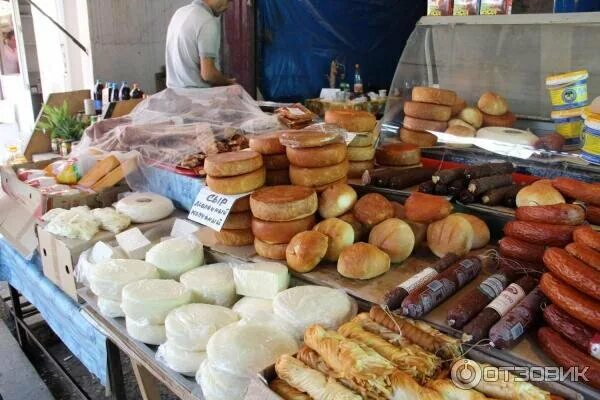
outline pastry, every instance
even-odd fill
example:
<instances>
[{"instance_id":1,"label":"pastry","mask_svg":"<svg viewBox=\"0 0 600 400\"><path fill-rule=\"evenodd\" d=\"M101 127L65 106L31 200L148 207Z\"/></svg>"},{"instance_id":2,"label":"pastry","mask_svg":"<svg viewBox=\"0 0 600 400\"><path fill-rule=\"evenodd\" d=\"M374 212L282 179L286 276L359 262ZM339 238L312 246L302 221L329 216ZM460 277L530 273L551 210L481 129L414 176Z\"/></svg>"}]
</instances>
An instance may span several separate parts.
<instances>
[{"instance_id":1,"label":"pastry","mask_svg":"<svg viewBox=\"0 0 600 400\"><path fill-rule=\"evenodd\" d=\"M491 92L485 92L478 101L477 105L480 110L484 113L494 116L500 116L506 114L508 111L508 106L506 100L500 96L495 93Z\"/></svg>"},{"instance_id":2,"label":"pastry","mask_svg":"<svg viewBox=\"0 0 600 400\"><path fill-rule=\"evenodd\" d=\"M317 266L325 256L328 249L329 237L321 232L311 230L296 234L291 240L286 249L286 260L289 268L297 272L302 273L309 272Z\"/></svg>"},{"instance_id":3,"label":"pastry","mask_svg":"<svg viewBox=\"0 0 600 400\"><path fill-rule=\"evenodd\" d=\"M387 253L368 243L359 242L345 248L340 254L337 265L338 272L343 276L348 278L365 280L373 278L383 274L390 269L390 258Z\"/></svg>"},{"instance_id":4,"label":"pastry","mask_svg":"<svg viewBox=\"0 0 600 400\"><path fill-rule=\"evenodd\" d=\"M328 218L316 225L313 229L316 231L326 235L329 239L327 252L324 257L325 260L334 262L337 261L342 250L354 243L354 230L351 225L338 218Z\"/></svg>"},{"instance_id":5,"label":"pastry","mask_svg":"<svg viewBox=\"0 0 600 400\"><path fill-rule=\"evenodd\" d=\"M373 226L389 218L392 218L394 214L394 209L392 205L383 195L376 193L369 193L358 200L354 207L353 213L357 220L363 224L369 229Z\"/></svg>"},{"instance_id":6,"label":"pastry","mask_svg":"<svg viewBox=\"0 0 600 400\"><path fill-rule=\"evenodd\" d=\"M346 184L339 184L335 185L331 185L319 195L319 213L322 218L328 218L337 217L347 212L353 208L357 200L357 195L355 190L350 186Z\"/></svg>"}]
</instances>

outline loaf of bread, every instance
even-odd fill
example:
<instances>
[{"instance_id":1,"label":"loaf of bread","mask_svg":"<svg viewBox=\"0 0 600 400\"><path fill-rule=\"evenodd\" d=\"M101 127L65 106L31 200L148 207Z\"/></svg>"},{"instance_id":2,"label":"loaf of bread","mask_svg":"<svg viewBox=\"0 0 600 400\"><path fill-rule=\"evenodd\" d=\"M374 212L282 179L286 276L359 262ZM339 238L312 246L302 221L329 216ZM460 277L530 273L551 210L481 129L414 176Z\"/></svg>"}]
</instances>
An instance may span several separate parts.
<instances>
[{"instance_id":1,"label":"loaf of bread","mask_svg":"<svg viewBox=\"0 0 600 400\"><path fill-rule=\"evenodd\" d=\"M354 207L353 213L357 220L367 227L368 230L373 226L389 218L392 218L394 214L394 209L391 203L383 195L376 193L370 193L358 199Z\"/></svg>"},{"instance_id":2,"label":"loaf of bread","mask_svg":"<svg viewBox=\"0 0 600 400\"><path fill-rule=\"evenodd\" d=\"M355 242L361 241L365 237L368 232L367 228L357 219L351 211L337 217L340 219L350 224L354 231Z\"/></svg>"},{"instance_id":3,"label":"loaf of bread","mask_svg":"<svg viewBox=\"0 0 600 400\"><path fill-rule=\"evenodd\" d=\"M406 218L411 221L422 223L430 223L445 218L452 212L453 206L447 199L441 196L436 196L418 192L413 192L406 201L404 207Z\"/></svg>"},{"instance_id":4,"label":"loaf of bread","mask_svg":"<svg viewBox=\"0 0 600 400\"><path fill-rule=\"evenodd\" d=\"M415 238L412 230L410 226L402 220L395 218L390 218L373 227L369 235L369 243L373 245L388 254L392 263L400 263L410 256L413 250L415 243Z\"/></svg>"},{"instance_id":5,"label":"loaf of bread","mask_svg":"<svg viewBox=\"0 0 600 400\"><path fill-rule=\"evenodd\" d=\"M541 180L534 183L523 188L517 193L516 202L517 207L532 206L542 206L558 204L564 204L566 201L560 192L554 188L549 180Z\"/></svg>"},{"instance_id":6,"label":"loaf of bread","mask_svg":"<svg viewBox=\"0 0 600 400\"><path fill-rule=\"evenodd\" d=\"M490 231L486 223L481 219L475 216L470 214L458 213L454 213L453 216L461 217L467 220L470 224L473 229L474 234L473 241L471 249L479 249L485 247L489 243L490 239Z\"/></svg>"},{"instance_id":7,"label":"loaf of bread","mask_svg":"<svg viewBox=\"0 0 600 400\"><path fill-rule=\"evenodd\" d=\"M470 125L477 129L481 127L483 122L483 117L482 113L479 109L471 107L467 107L462 110L459 115L459 118L466 122Z\"/></svg>"},{"instance_id":8,"label":"loaf of bread","mask_svg":"<svg viewBox=\"0 0 600 400\"><path fill-rule=\"evenodd\" d=\"M98 193L104 189L112 187L116 185L137 168L137 163L135 158L131 158L124 161L94 184L90 188Z\"/></svg>"},{"instance_id":9,"label":"loaf of bread","mask_svg":"<svg viewBox=\"0 0 600 400\"><path fill-rule=\"evenodd\" d=\"M484 92L481 96L477 104L478 108L484 113L495 116L500 116L506 114L508 111L508 106L506 100L497 94L492 92Z\"/></svg>"},{"instance_id":10,"label":"loaf of bread","mask_svg":"<svg viewBox=\"0 0 600 400\"><path fill-rule=\"evenodd\" d=\"M85 173L82 178L78 181L78 185L85 187L90 188L95 184L102 178L120 165L120 162L115 156L111 155L102 160L95 163L90 170Z\"/></svg>"},{"instance_id":11,"label":"loaf of bread","mask_svg":"<svg viewBox=\"0 0 600 400\"><path fill-rule=\"evenodd\" d=\"M337 217L351 210L354 206L357 200L357 195L355 190L350 186L346 184L336 184L338 185L333 185L324 190L319 196L319 213L323 219Z\"/></svg>"},{"instance_id":12,"label":"loaf of bread","mask_svg":"<svg viewBox=\"0 0 600 400\"><path fill-rule=\"evenodd\" d=\"M368 243L359 242L345 248L341 253L338 260L337 267L338 272L343 276L348 278L365 280L373 278L383 274L390 269L390 259L387 253Z\"/></svg>"},{"instance_id":13,"label":"loaf of bread","mask_svg":"<svg viewBox=\"0 0 600 400\"><path fill-rule=\"evenodd\" d=\"M286 185L288 186L275 186L264 188L253 193L250 197L250 206L253 216L265 221L289 221L307 217L315 213L318 207L318 201L316 192L312 189L300 186Z\"/></svg>"},{"instance_id":14,"label":"loaf of bread","mask_svg":"<svg viewBox=\"0 0 600 400\"><path fill-rule=\"evenodd\" d=\"M329 218L322 221L312 229L325 235L329 238L327 251L324 257L324 259L332 262L337 261L342 250L354 243L354 230L351 225L338 218Z\"/></svg>"},{"instance_id":15,"label":"loaf of bread","mask_svg":"<svg viewBox=\"0 0 600 400\"><path fill-rule=\"evenodd\" d=\"M471 225L465 218L458 216L451 215L443 219L430 224L427 231L427 242L431 251L440 258L449 253L453 253L462 257L466 255L471 250L474 239L474 231Z\"/></svg>"}]
</instances>

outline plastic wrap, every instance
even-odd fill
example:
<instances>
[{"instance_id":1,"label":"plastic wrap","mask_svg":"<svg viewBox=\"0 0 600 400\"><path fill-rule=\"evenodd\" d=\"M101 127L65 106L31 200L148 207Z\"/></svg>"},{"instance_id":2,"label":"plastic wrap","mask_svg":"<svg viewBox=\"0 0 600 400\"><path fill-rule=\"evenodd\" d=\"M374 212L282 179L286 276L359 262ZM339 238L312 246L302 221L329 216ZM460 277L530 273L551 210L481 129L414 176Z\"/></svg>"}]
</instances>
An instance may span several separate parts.
<instances>
[{"instance_id":1,"label":"plastic wrap","mask_svg":"<svg viewBox=\"0 0 600 400\"><path fill-rule=\"evenodd\" d=\"M122 291L122 301L121 306L127 317L134 319L140 324L164 324L166 317L171 310L191 302L191 292L182 284L173 280L151 279L146 279L126 285Z\"/></svg>"},{"instance_id":2,"label":"plastic wrap","mask_svg":"<svg viewBox=\"0 0 600 400\"><path fill-rule=\"evenodd\" d=\"M249 385L250 381L249 377L240 376L218 369L206 358L202 363L196 375L196 381L202 388L203 395L206 400L243 400L245 394Z\"/></svg>"},{"instance_id":3,"label":"plastic wrap","mask_svg":"<svg viewBox=\"0 0 600 400\"><path fill-rule=\"evenodd\" d=\"M158 361L164 363L169 368L174 371L190 377L194 377L207 356L205 351L189 351L178 347L169 339L163 344L159 346L155 356Z\"/></svg>"},{"instance_id":4,"label":"plastic wrap","mask_svg":"<svg viewBox=\"0 0 600 400\"><path fill-rule=\"evenodd\" d=\"M251 322L256 318L263 314L274 315L273 306L273 299L266 299L250 297L244 297L233 305L232 309L244 320Z\"/></svg>"},{"instance_id":5,"label":"plastic wrap","mask_svg":"<svg viewBox=\"0 0 600 400\"><path fill-rule=\"evenodd\" d=\"M130 226L131 220L128 216L118 212L112 207L106 207L92 210L92 215L100 224L101 229L111 232L116 234L124 230Z\"/></svg>"},{"instance_id":6,"label":"plastic wrap","mask_svg":"<svg viewBox=\"0 0 600 400\"><path fill-rule=\"evenodd\" d=\"M178 237L165 240L152 247L146 254L146 260L157 267L162 279L172 279L179 280L181 274L198 267L204 264L204 255L203 244L194 237L190 235L189 237Z\"/></svg>"},{"instance_id":7,"label":"plastic wrap","mask_svg":"<svg viewBox=\"0 0 600 400\"><path fill-rule=\"evenodd\" d=\"M233 277L232 266L228 263L217 263L189 271L180 276L180 282L192 291L194 300L196 302L218 305L227 307L231 307L235 302L237 298Z\"/></svg>"},{"instance_id":8,"label":"plastic wrap","mask_svg":"<svg viewBox=\"0 0 600 400\"><path fill-rule=\"evenodd\" d=\"M166 342L165 326L161 325L149 324L144 321L141 322L130 317L126 316L125 321L127 333L133 338L144 343L154 345L159 345Z\"/></svg>"},{"instance_id":9,"label":"plastic wrap","mask_svg":"<svg viewBox=\"0 0 600 400\"><path fill-rule=\"evenodd\" d=\"M94 247L86 250L81 253L78 260L75 270L75 277L77 281L81 283L85 286L89 286L89 276L92 270L98 263L94 257L94 248L101 242L98 242ZM112 259L126 258L125 253L121 249L117 247L118 248L112 248L113 252L110 257ZM102 242L103 245L107 245L106 244Z\"/></svg>"},{"instance_id":10,"label":"plastic wrap","mask_svg":"<svg viewBox=\"0 0 600 400\"><path fill-rule=\"evenodd\" d=\"M102 263L96 264L94 268L89 271L88 279L90 283L90 288L94 294L100 297L111 300L121 302L121 292L124 286L130 283L145 279L154 279L159 277L159 272L155 266L146 262L137 260L119 259L114 259Z\"/></svg>"},{"instance_id":11,"label":"plastic wrap","mask_svg":"<svg viewBox=\"0 0 600 400\"><path fill-rule=\"evenodd\" d=\"M92 215L89 210L85 211L71 209L55 215L52 218L45 228L48 232L56 235L74 239L90 240L99 230L99 223Z\"/></svg>"},{"instance_id":12,"label":"plastic wrap","mask_svg":"<svg viewBox=\"0 0 600 400\"><path fill-rule=\"evenodd\" d=\"M102 315L106 317L113 318L124 317L125 315L120 305L120 301L114 301L106 298L98 297L97 303L99 311Z\"/></svg>"}]
</instances>

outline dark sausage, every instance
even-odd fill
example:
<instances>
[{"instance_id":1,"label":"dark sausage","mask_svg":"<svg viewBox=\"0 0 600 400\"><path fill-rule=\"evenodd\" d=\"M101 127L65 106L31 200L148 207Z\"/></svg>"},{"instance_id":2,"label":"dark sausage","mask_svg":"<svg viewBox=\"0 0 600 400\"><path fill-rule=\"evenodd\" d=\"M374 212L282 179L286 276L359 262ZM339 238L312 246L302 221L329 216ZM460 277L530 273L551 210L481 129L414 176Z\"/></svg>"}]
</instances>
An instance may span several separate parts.
<instances>
[{"instance_id":1,"label":"dark sausage","mask_svg":"<svg viewBox=\"0 0 600 400\"><path fill-rule=\"evenodd\" d=\"M506 174L504 175L496 175L474 179L470 180L467 189L472 193L476 195L481 195L490 190L512 184L512 174Z\"/></svg>"},{"instance_id":2,"label":"dark sausage","mask_svg":"<svg viewBox=\"0 0 600 400\"><path fill-rule=\"evenodd\" d=\"M506 193L503 201L503 205L510 208L516 208L516 197L518 193L523 187L522 185L515 185L513 188Z\"/></svg>"},{"instance_id":3,"label":"dark sausage","mask_svg":"<svg viewBox=\"0 0 600 400\"><path fill-rule=\"evenodd\" d=\"M503 174L509 174L514 171L514 167L512 163L508 162L502 162L498 163L488 163L477 165L467 167L464 173L465 177L470 180L494 175Z\"/></svg>"},{"instance_id":4,"label":"dark sausage","mask_svg":"<svg viewBox=\"0 0 600 400\"><path fill-rule=\"evenodd\" d=\"M436 185L431 181L425 181L419 185L418 190L419 192L429 194L434 194Z\"/></svg>"},{"instance_id":5,"label":"dark sausage","mask_svg":"<svg viewBox=\"0 0 600 400\"><path fill-rule=\"evenodd\" d=\"M593 338L598 332L568 314L553 304L545 308L543 312L544 319L548 325L574 344L583 351L590 354L590 347Z\"/></svg>"},{"instance_id":6,"label":"dark sausage","mask_svg":"<svg viewBox=\"0 0 600 400\"><path fill-rule=\"evenodd\" d=\"M448 186L448 194L454 196L458 196L462 190L466 189L466 181L463 179L459 179L452 181Z\"/></svg>"},{"instance_id":7,"label":"dark sausage","mask_svg":"<svg viewBox=\"0 0 600 400\"><path fill-rule=\"evenodd\" d=\"M510 185L506 186L492 189L484 193L482 197L482 204L490 206L496 206L502 204L503 201L507 193L508 193L517 185Z\"/></svg>"},{"instance_id":8,"label":"dark sausage","mask_svg":"<svg viewBox=\"0 0 600 400\"><path fill-rule=\"evenodd\" d=\"M527 206L517 208L515 216L517 220L522 221L546 223L550 222L559 225L581 225L585 220L585 210L581 206L573 204L554 204L556 205L538 206Z\"/></svg>"},{"instance_id":9,"label":"dark sausage","mask_svg":"<svg viewBox=\"0 0 600 400\"><path fill-rule=\"evenodd\" d=\"M431 179L433 183L438 183L448 184L456 179L460 179L464 178L464 174L465 168L455 168L453 169L447 169L441 170L433 174Z\"/></svg>"},{"instance_id":10,"label":"dark sausage","mask_svg":"<svg viewBox=\"0 0 600 400\"><path fill-rule=\"evenodd\" d=\"M586 264L573 257L566 251L562 249L561 248L548 248L544 254L543 260L545 265L552 274L558 278L597 300L600 300L600 273Z\"/></svg>"},{"instance_id":11,"label":"dark sausage","mask_svg":"<svg viewBox=\"0 0 600 400\"><path fill-rule=\"evenodd\" d=\"M504 234L527 242L537 244L563 247L572 241L574 228L576 227L564 225L557 225L533 222L517 221L510 221L504 225Z\"/></svg>"},{"instance_id":12,"label":"dark sausage","mask_svg":"<svg viewBox=\"0 0 600 400\"><path fill-rule=\"evenodd\" d=\"M543 245L532 244L515 238L506 236L498 241L499 249L502 256L514 259L535 263L541 263L545 248Z\"/></svg>"},{"instance_id":13,"label":"dark sausage","mask_svg":"<svg viewBox=\"0 0 600 400\"><path fill-rule=\"evenodd\" d=\"M460 192L459 197L459 201L464 204L469 204L473 203L477 201L477 196L465 189Z\"/></svg>"}]
</instances>

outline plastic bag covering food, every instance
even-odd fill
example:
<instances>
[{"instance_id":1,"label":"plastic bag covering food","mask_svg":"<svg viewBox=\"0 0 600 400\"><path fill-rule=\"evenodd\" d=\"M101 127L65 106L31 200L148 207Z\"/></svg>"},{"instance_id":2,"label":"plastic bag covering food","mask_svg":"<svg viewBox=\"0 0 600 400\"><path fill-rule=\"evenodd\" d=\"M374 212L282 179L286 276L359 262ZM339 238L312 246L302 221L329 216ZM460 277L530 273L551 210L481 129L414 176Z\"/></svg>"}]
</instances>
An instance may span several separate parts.
<instances>
[{"instance_id":1,"label":"plastic bag covering food","mask_svg":"<svg viewBox=\"0 0 600 400\"><path fill-rule=\"evenodd\" d=\"M126 315L125 320L127 333L133 338L147 344L155 345L159 345L166 342L165 326L160 324L156 325L138 321L127 316Z\"/></svg>"},{"instance_id":2,"label":"plastic bag covering food","mask_svg":"<svg viewBox=\"0 0 600 400\"><path fill-rule=\"evenodd\" d=\"M115 301L121 301L121 292L124 286L130 283L145 279L154 279L159 277L159 273L156 267L149 263L139 260L116 259L97 264L91 271L88 278L90 283L90 288L97 296Z\"/></svg>"},{"instance_id":3,"label":"plastic bag covering food","mask_svg":"<svg viewBox=\"0 0 600 400\"><path fill-rule=\"evenodd\" d=\"M233 277L232 266L228 263L218 263L188 271L180 276L180 282L184 284L193 294L193 300L197 302L230 307L234 304L237 298Z\"/></svg>"},{"instance_id":4,"label":"plastic bag covering food","mask_svg":"<svg viewBox=\"0 0 600 400\"><path fill-rule=\"evenodd\" d=\"M131 223L131 219L126 215L118 212L112 207L103 208L95 209L91 211L94 218L100 223L101 229L114 233L118 233L129 227Z\"/></svg>"},{"instance_id":5,"label":"plastic bag covering food","mask_svg":"<svg viewBox=\"0 0 600 400\"><path fill-rule=\"evenodd\" d=\"M262 314L267 314L274 315L273 306L273 300L269 299L256 298L252 297L244 297L233 305L232 309L244 320L251 322L256 318Z\"/></svg>"},{"instance_id":6,"label":"plastic bag covering food","mask_svg":"<svg viewBox=\"0 0 600 400\"><path fill-rule=\"evenodd\" d=\"M289 283L289 274L286 266L282 264L273 262L260 262L256 263L252 263L236 265L233 271L237 295L239 295L272 299L278 293L288 287Z\"/></svg>"},{"instance_id":7,"label":"plastic bag covering food","mask_svg":"<svg viewBox=\"0 0 600 400\"><path fill-rule=\"evenodd\" d=\"M208 360L217 368L238 376L252 377L275 362L282 354L294 354L298 349L298 345L295 339L289 334L280 330L275 330L270 327L257 324L245 324L235 323L224 327L215 333L210 339L207 346Z\"/></svg>"},{"instance_id":8,"label":"plastic bag covering food","mask_svg":"<svg viewBox=\"0 0 600 400\"><path fill-rule=\"evenodd\" d=\"M89 275L91 271L98 263L94 258L93 253L94 248L90 248L81 253L79 257L78 262L75 269L75 275L77 282L81 282L84 286L89 286ZM114 252L108 257L111 259L121 259L126 258L125 254L119 247L112 248Z\"/></svg>"},{"instance_id":9,"label":"plastic bag covering food","mask_svg":"<svg viewBox=\"0 0 600 400\"><path fill-rule=\"evenodd\" d=\"M128 216L135 223L146 223L158 221L169 216L175 209L171 200L163 196L152 193L133 193L123 198L114 204L115 209L119 212Z\"/></svg>"},{"instance_id":10,"label":"plastic bag covering food","mask_svg":"<svg viewBox=\"0 0 600 400\"><path fill-rule=\"evenodd\" d=\"M181 274L204 264L204 255L203 244L198 241L194 236L187 237L179 237L168 239L152 247L146 254L146 261L156 266L160 273L162 279L174 279L179 280Z\"/></svg>"},{"instance_id":11,"label":"plastic bag covering food","mask_svg":"<svg viewBox=\"0 0 600 400\"><path fill-rule=\"evenodd\" d=\"M353 317L352 303L348 295L340 290L319 286L307 285L305 286L299 286L282 291L273 299L273 308L275 315L290 325L294 327L296 338L302 338L305 330L312 324L318 324L326 328L335 330L342 324Z\"/></svg>"},{"instance_id":12,"label":"plastic bag covering food","mask_svg":"<svg viewBox=\"0 0 600 400\"><path fill-rule=\"evenodd\" d=\"M125 315L120 305L120 301L115 301L99 297L97 303L99 310L101 314L107 317L112 318L124 317Z\"/></svg>"},{"instance_id":13,"label":"plastic bag covering food","mask_svg":"<svg viewBox=\"0 0 600 400\"><path fill-rule=\"evenodd\" d=\"M196 382L202 387L202 391L206 400L243 400L250 382L250 378L237 375L218 369L206 358L202 363L196 375Z\"/></svg>"},{"instance_id":14,"label":"plastic bag covering food","mask_svg":"<svg viewBox=\"0 0 600 400\"><path fill-rule=\"evenodd\" d=\"M194 377L200 366L207 356L205 351L190 351L177 347L169 338L164 344L160 345L155 356L158 361L162 362L174 371L190 377Z\"/></svg>"},{"instance_id":15,"label":"plastic bag covering food","mask_svg":"<svg viewBox=\"0 0 600 400\"><path fill-rule=\"evenodd\" d=\"M49 233L74 239L90 240L99 230L99 222L93 217L89 211L85 211L74 209L66 210L52 217L52 218L45 228Z\"/></svg>"},{"instance_id":16,"label":"plastic bag covering food","mask_svg":"<svg viewBox=\"0 0 600 400\"><path fill-rule=\"evenodd\" d=\"M167 315L170 311L191 301L191 292L182 284L173 280L151 279L146 279L126 285L122 291L122 302L121 306L127 316L135 320L139 323L152 324L164 324Z\"/></svg>"},{"instance_id":17,"label":"plastic bag covering food","mask_svg":"<svg viewBox=\"0 0 600 400\"><path fill-rule=\"evenodd\" d=\"M192 351L201 351L205 350L209 339L216 331L225 326L238 321L239 317L235 312L225 307L206 304L188 304L173 310L168 314L165 322L166 332L168 340L178 347L185 350Z\"/></svg>"}]
</instances>

